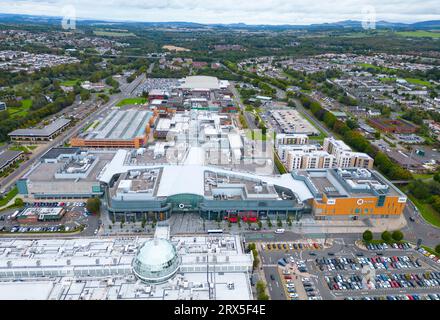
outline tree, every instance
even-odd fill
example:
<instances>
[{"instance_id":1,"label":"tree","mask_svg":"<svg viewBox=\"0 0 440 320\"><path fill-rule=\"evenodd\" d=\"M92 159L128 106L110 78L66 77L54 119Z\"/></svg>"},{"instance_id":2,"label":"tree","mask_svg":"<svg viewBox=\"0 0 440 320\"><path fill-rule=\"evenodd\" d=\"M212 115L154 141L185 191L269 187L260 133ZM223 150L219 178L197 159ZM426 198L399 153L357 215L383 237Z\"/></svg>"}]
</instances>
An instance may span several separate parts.
<instances>
[{"instance_id":1,"label":"tree","mask_svg":"<svg viewBox=\"0 0 440 320\"><path fill-rule=\"evenodd\" d=\"M386 242L390 242L392 240L392 236L390 232L388 231L384 231L381 235L382 240L384 240Z\"/></svg>"},{"instance_id":2,"label":"tree","mask_svg":"<svg viewBox=\"0 0 440 320\"><path fill-rule=\"evenodd\" d=\"M370 230L366 230L365 232L364 230L363 237L362 235L364 241L368 242L372 240L373 240L373 234Z\"/></svg>"},{"instance_id":3,"label":"tree","mask_svg":"<svg viewBox=\"0 0 440 320\"><path fill-rule=\"evenodd\" d=\"M258 229L261 230L262 228L262 223L259 219L257 223L258 225Z\"/></svg>"},{"instance_id":4,"label":"tree","mask_svg":"<svg viewBox=\"0 0 440 320\"><path fill-rule=\"evenodd\" d=\"M22 199L17 197L14 202L14 206L18 207L22 207L24 204L23 200Z\"/></svg>"},{"instance_id":5,"label":"tree","mask_svg":"<svg viewBox=\"0 0 440 320\"><path fill-rule=\"evenodd\" d=\"M96 197L93 197L88 199L86 205L86 209L90 212L94 214L97 214L100 210L101 205L101 201L100 199Z\"/></svg>"},{"instance_id":6,"label":"tree","mask_svg":"<svg viewBox=\"0 0 440 320\"><path fill-rule=\"evenodd\" d=\"M259 265L260 261L258 257L256 257L255 259L254 257L253 264L253 269L257 269Z\"/></svg>"},{"instance_id":7,"label":"tree","mask_svg":"<svg viewBox=\"0 0 440 320\"><path fill-rule=\"evenodd\" d=\"M396 241L401 241L404 237L403 233L399 230L395 230L392 234L392 239Z\"/></svg>"},{"instance_id":8,"label":"tree","mask_svg":"<svg viewBox=\"0 0 440 320\"><path fill-rule=\"evenodd\" d=\"M290 218L290 216L288 216L286 220L287 225L290 227L292 226L292 222Z\"/></svg>"},{"instance_id":9,"label":"tree","mask_svg":"<svg viewBox=\"0 0 440 320\"><path fill-rule=\"evenodd\" d=\"M270 219L268 216L267 220L267 224L270 229L272 226L272 224Z\"/></svg>"},{"instance_id":10,"label":"tree","mask_svg":"<svg viewBox=\"0 0 440 320\"><path fill-rule=\"evenodd\" d=\"M266 287L263 281L259 280L256 285L257 297L258 300L268 300L269 298L267 294L265 293L265 289Z\"/></svg>"},{"instance_id":11,"label":"tree","mask_svg":"<svg viewBox=\"0 0 440 320\"><path fill-rule=\"evenodd\" d=\"M142 224L141 225L142 229L144 229L146 224L146 219L144 215L142 218Z\"/></svg>"},{"instance_id":12,"label":"tree","mask_svg":"<svg viewBox=\"0 0 440 320\"><path fill-rule=\"evenodd\" d=\"M277 221L277 225L278 227L282 227L282 222L278 217Z\"/></svg>"},{"instance_id":13,"label":"tree","mask_svg":"<svg viewBox=\"0 0 440 320\"><path fill-rule=\"evenodd\" d=\"M435 252L440 254L440 244L438 244L435 248Z\"/></svg>"}]
</instances>

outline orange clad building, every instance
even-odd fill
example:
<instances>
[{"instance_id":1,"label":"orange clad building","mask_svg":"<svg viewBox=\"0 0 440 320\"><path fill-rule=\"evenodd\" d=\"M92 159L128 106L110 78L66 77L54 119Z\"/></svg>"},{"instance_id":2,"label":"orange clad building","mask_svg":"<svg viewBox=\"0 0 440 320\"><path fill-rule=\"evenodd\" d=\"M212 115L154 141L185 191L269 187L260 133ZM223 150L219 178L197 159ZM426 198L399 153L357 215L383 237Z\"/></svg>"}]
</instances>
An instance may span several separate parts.
<instances>
[{"instance_id":1,"label":"orange clad building","mask_svg":"<svg viewBox=\"0 0 440 320\"><path fill-rule=\"evenodd\" d=\"M396 217L403 213L407 199L406 195L399 190L378 172L362 168L348 168L343 169L320 169L300 171L293 173L296 177L306 182L313 195L309 202L314 218L320 220L353 219Z\"/></svg>"}]
</instances>

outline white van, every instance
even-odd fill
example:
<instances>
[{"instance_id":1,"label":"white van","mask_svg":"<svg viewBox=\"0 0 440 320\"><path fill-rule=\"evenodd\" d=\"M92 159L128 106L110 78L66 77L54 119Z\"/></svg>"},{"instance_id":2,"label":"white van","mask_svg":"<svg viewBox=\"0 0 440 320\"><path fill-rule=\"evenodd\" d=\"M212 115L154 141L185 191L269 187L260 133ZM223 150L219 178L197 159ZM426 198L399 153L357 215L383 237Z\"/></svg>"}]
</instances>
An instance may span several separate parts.
<instances>
[{"instance_id":1,"label":"white van","mask_svg":"<svg viewBox=\"0 0 440 320\"><path fill-rule=\"evenodd\" d=\"M280 234L284 233L285 231L285 229L277 229L276 228L275 233Z\"/></svg>"}]
</instances>

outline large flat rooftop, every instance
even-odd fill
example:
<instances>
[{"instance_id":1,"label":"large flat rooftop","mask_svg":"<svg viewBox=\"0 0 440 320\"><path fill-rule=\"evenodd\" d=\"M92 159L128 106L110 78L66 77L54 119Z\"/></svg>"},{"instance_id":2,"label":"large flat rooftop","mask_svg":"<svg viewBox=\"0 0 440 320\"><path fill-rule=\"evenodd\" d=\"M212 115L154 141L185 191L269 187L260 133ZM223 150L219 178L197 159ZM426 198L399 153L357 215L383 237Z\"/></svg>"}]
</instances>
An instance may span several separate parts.
<instances>
[{"instance_id":1,"label":"large flat rooftop","mask_svg":"<svg viewBox=\"0 0 440 320\"><path fill-rule=\"evenodd\" d=\"M384 195L389 196L404 196L404 194L395 187L387 180L377 172L362 168L349 168L345 169L323 169L301 170L297 171L297 174L301 176L307 177L316 189L318 193L325 194L329 197L363 197Z\"/></svg>"},{"instance_id":2,"label":"large flat rooftop","mask_svg":"<svg viewBox=\"0 0 440 320\"><path fill-rule=\"evenodd\" d=\"M68 119L61 118L54 121L48 125L41 128L22 129L18 129L13 131L8 134L10 136L29 136L48 137L52 135L67 125L72 121Z\"/></svg>"},{"instance_id":3,"label":"large flat rooftop","mask_svg":"<svg viewBox=\"0 0 440 320\"><path fill-rule=\"evenodd\" d=\"M152 115L152 112L145 110L128 109L130 110L113 110L104 118L100 122L95 128L90 128L80 136L83 138L89 140L97 139L98 140L104 139L115 140L130 140L145 135L146 128Z\"/></svg>"},{"instance_id":4,"label":"large flat rooftop","mask_svg":"<svg viewBox=\"0 0 440 320\"><path fill-rule=\"evenodd\" d=\"M140 237L130 237L106 239L87 238L67 239L44 239L34 240L0 239L0 297L6 299L77 300L116 300L131 299L154 300L188 299L201 300L231 299L252 300L252 295L248 273L252 265L251 255L243 253L239 236L217 235L213 236L177 236L170 239L177 249L182 259L181 267L176 276L165 283L152 285L140 282L133 274L131 265L139 247L150 238ZM210 267L207 271L208 259ZM207 275L210 279L208 284Z\"/></svg>"},{"instance_id":5,"label":"large flat rooftop","mask_svg":"<svg viewBox=\"0 0 440 320\"><path fill-rule=\"evenodd\" d=\"M7 165L12 161L13 161L23 153L22 151L6 150L2 152L0 152L0 169Z\"/></svg>"}]
</instances>

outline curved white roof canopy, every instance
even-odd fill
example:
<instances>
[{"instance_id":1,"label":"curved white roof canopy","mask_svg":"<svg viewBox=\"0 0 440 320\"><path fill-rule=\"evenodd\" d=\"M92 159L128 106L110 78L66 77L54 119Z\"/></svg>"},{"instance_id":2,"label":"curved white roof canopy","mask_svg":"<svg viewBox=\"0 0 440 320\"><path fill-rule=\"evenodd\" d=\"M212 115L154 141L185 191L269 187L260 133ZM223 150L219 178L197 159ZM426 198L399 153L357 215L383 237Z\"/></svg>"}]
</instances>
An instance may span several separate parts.
<instances>
[{"instance_id":1,"label":"curved white roof canopy","mask_svg":"<svg viewBox=\"0 0 440 320\"><path fill-rule=\"evenodd\" d=\"M291 174L276 175L268 176L258 175L254 173L243 172L228 170L213 166L195 165L190 164L184 165L177 165L169 164L136 166L130 165L124 165L124 161L128 155L128 151L119 149L115 156L112 160L103 170L100 175L99 180L107 185L115 174L127 172L131 170L139 170L157 168L163 168L162 176L159 182L159 187L157 193L157 197L166 197L178 194L182 194L186 193L204 196L204 172L208 171L250 179L254 180L257 179L269 184L281 186L289 189L296 193L300 201L303 201L314 197L304 182L293 178Z\"/></svg>"}]
</instances>

